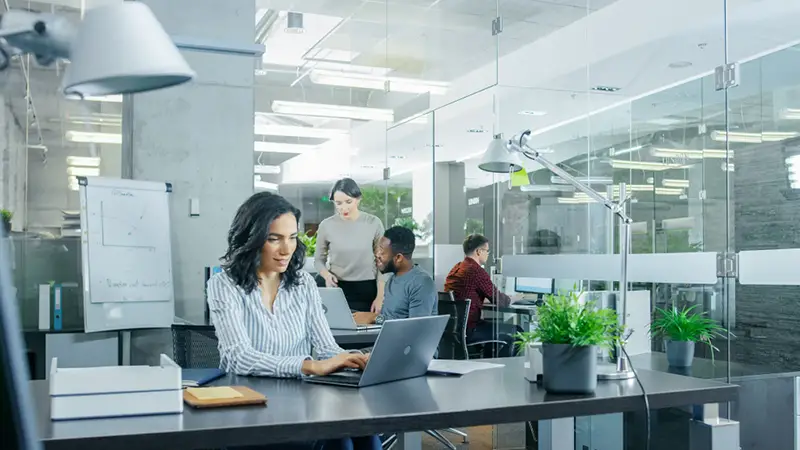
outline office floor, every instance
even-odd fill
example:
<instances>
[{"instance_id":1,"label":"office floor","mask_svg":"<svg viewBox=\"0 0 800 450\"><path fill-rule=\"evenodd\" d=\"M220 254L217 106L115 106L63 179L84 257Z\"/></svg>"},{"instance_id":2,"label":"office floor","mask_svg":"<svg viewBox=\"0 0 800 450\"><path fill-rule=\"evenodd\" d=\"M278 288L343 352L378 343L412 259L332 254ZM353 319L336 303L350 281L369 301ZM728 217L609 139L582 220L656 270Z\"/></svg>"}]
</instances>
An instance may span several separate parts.
<instances>
[{"instance_id":1,"label":"office floor","mask_svg":"<svg viewBox=\"0 0 800 450\"><path fill-rule=\"evenodd\" d=\"M491 450L496 449L509 450L524 449L524 428L520 425L514 424L501 426L497 435L497 447L494 446L495 435L492 426L488 426L474 427L465 429L469 437L469 443L463 445L461 437L446 433L445 436L460 450ZM423 435L422 450L441 450L445 448L443 445L428 435Z\"/></svg>"}]
</instances>

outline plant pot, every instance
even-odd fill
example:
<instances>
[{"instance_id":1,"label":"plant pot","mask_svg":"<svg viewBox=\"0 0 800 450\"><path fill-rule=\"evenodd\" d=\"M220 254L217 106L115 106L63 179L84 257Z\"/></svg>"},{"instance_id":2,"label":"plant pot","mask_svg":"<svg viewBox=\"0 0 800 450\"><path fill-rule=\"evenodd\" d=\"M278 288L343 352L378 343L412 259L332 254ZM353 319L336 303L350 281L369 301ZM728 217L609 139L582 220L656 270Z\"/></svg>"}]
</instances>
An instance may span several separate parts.
<instances>
[{"instance_id":1,"label":"plant pot","mask_svg":"<svg viewBox=\"0 0 800 450\"><path fill-rule=\"evenodd\" d=\"M9 235L11 231L12 227L11 221L7 221L3 220L3 228L5 232L6 235Z\"/></svg>"},{"instance_id":2,"label":"plant pot","mask_svg":"<svg viewBox=\"0 0 800 450\"><path fill-rule=\"evenodd\" d=\"M675 341L665 340L666 354L669 366L676 367L690 367L692 364L694 354L695 342L691 341Z\"/></svg>"},{"instance_id":3,"label":"plant pot","mask_svg":"<svg viewBox=\"0 0 800 450\"><path fill-rule=\"evenodd\" d=\"M576 347L568 344L542 344L543 382L545 390L549 393L560 394L593 394L597 385L597 346Z\"/></svg>"},{"instance_id":4,"label":"plant pot","mask_svg":"<svg viewBox=\"0 0 800 450\"><path fill-rule=\"evenodd\" d=\"M530 382L537 382L537 376L542 373L542 369L543 363L542 358L542 344L538 342L535 342L527 345L525 349L525 354L527 363L527 367L525 370L525 378Z\"/></svg>"}]
</instances>

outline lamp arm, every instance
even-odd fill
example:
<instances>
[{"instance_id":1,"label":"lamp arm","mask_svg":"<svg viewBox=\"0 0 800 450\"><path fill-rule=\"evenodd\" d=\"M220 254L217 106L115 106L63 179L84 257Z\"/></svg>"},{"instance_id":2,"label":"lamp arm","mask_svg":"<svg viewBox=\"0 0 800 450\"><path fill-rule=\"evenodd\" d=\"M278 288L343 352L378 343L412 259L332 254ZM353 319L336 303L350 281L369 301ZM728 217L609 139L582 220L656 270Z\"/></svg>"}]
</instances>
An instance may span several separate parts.
<instances>
[{"instance_id":1,"label":"lamp arm","mask_svg":"<svg viewBox=\"0 0 800 450\"><path fill-rule=\"evenodd\" d=\"M568 182L572 186L581 191L591 198L607 207L611 212L619 217L623 222L628 223L632 222L631 218L626 214L620 204L603 196L589 186L578 180L563 169L542 156L539 152L523 143L521 147L517 142L512 141L509 145L511 149L540 164L556 175Z\"/></svg>"}]
</instances>

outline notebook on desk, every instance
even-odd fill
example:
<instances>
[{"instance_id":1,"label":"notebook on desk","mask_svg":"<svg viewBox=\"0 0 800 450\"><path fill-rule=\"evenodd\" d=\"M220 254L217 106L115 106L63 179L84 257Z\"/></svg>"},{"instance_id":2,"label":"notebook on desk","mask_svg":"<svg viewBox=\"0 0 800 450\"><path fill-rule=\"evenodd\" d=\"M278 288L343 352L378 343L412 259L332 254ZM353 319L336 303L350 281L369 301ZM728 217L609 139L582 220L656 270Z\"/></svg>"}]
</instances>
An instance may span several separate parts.
<instances>
[{"instance_id":1,"label":"notebook on desk","mask_svg":"<svg viewBox=\"0 0 800 450\"><path fill-rule=\"evenodd\" d=\"M225 372L218 368L204 368L200 369L182 369L182 387L200 387L224 376Z\"/></svg>"}]
</instances>

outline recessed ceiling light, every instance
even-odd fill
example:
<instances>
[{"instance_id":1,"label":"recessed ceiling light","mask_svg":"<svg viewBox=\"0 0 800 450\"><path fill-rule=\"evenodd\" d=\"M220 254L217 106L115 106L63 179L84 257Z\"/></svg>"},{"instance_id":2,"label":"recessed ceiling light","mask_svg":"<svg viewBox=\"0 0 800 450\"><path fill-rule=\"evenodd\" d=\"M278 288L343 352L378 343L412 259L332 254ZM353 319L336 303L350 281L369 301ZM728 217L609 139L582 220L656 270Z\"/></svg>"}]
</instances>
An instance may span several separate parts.
<instances>
[{"instance_id":1,"label":"recessed ceiling light","mask_svg":"<svg viewBox=\"0 0 800 450\"><path fill-rule=\"evenodd\" d=\"M591 87L591 90L602 92L616 92L622 89L618 87L599 85Z\"/></svg>"},{"instance_id":2,"label":"recessed ceiling light","mask_svg":"<svg viewBox=\"0 0 800 450\"><path fill-rule=\"evenodd\" d=\"M480 128L473 128L467 129L467 132L470 133L485 133L488 131L483 128L482 127Z\"/></svg>"},{"instance_id":3,"label":"recessed ceiling light","mask_svg":"<svg viewBox=\"0 0 800 450\"><path fill-rule=\"evenodd\" d=\"M304 32L303 19L303 13L295 12L287 12L287 26L285 30L288 33L299 34Z\"/></svg>"},{"instance_id":4,"label":"recessed ceiling light","mask_svg":"<svg viewBox=\"0 0 800 450\"><path fill-rule=\"evenodd\" d=\"M523 110L518 113L519 115L534 116L543 116L547 114L547 111L535 110Z\"/></svg>"},{"instance_id":5,"label":"recessed ceiling light","mask_svg":"<svg viewBox=\"0 0 800 450\"><path fill-rule=\"evenodd\" d=\"M676 61L669 64L668 67L674 69L686 68L692 66L692 62L688 61Z\"/></svg>"},{"instance_id":6,"label":"recessed ceiling light","mask_svg":"<svg viewBox=\"0 0 800 450\"><path fill-rule=\"evenodd\" d=\"M394 159L399 160L405 159L405 156L401 155L393 155L389 156L390 159Z\"/></svg>"}]
</instances>

